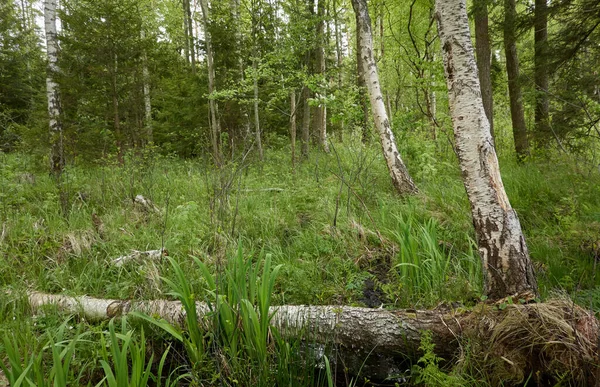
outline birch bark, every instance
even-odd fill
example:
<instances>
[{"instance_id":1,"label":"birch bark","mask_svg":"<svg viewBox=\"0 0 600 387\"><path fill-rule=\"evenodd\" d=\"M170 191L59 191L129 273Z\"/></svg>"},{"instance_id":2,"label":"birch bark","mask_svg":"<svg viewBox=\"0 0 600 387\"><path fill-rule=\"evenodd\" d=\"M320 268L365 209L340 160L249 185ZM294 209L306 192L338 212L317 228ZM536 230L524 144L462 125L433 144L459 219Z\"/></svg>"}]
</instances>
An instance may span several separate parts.
<instances>
[{"instance_id":1,"label":"birch bark","mask_svg":"<svg viewBox=\"0 0 600 387\"><path fill-rule=\"evenodd\" d=\"M371 20L368 11L366 0L351 0L356 17L357 27L357 32L359 41L358 45L362 61L362 71L366 84L370 100L375 125L378 131L383 152L394 187L401 194L412 194L418 192L416 187L410 176L397 148L389 120L386 111L381 90L376 64L373 55L373 42L371 28Z\"/></svg>"},{"instance_id":2,"label":"birch bark","mask_svg":"<svg viewBox=\"0 0 600 387\"><path fill-rule=\"evenodd\" d=\"M60 103L59 88L54 78L58 72L59 68L57 63L58 59L57 50L58 52L56 21L56 0L45 0L44 6L45 35L46 39L48 66L47 64L46 89L48 108L50 143L51 148L50 157L50 166L52 173L57 176L61 174L64 166L63 131L62 123L60 119Z\"/></svg>"},{"instance_id":3,"label":"birch bark","mask_svg":"<svg viewBox=\"0 0 600 387\"><path fill-rule=\"evenodd\" d=\"M466 190L470 203L477 240L483 268L486 294L491 299L499 299L510 295L521 294L537 295L537 284L524 236L516 212L511 207L502 182L497 158L490 131L489 122L484 111L470 33L465 0L442 0L436 2L436 13L448 90L450 111L453 123L458 157Z\"/></svg>"}]
</instances>

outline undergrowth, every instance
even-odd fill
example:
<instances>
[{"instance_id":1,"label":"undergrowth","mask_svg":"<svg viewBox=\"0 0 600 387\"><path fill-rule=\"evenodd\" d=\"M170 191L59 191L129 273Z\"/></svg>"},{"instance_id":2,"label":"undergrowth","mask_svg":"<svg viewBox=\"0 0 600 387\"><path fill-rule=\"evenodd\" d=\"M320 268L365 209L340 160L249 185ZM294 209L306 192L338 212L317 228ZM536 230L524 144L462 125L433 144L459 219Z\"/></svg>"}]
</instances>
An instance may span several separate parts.
<instances>
[{"instance_id":1,"label":"undergrowth","mask_svg":"<svg viewBox=\"0 0 600 387\"><path fill-rule=\"evenodd\" d=\"M406 153L418 155L419 163L408 163L421 192L418 196L400 199L393 191L379 151L359 144L335 148L336 155L315 155L291 169L286 150L271 150L263 164L237 158L218 171L201 160L183 160L151 153L130 154L123 167L110 160L70 165L57 183L44 172L44 165L23 154L0 155L0 242L1 332L6 337L0 347L0 360L9 365L3 372L13 384L37 380L39 372L68 380L67 384L112 383L126 372L131 379L140 369L169 384L182 375L205 375L204 384L224 376L231 383L290 383L290 364L296 363L300 344L286 343L269 329L265 305L292 304L337 304L391 308L429 308L442 302L469 305L480 299L482 291L480 262L474 242L469 206L453 155L415 146ZM557 156L553 163L531 160L522 165L501 159L503 179L511 202L519 215L536 268L542 296L558 288L567 292L582 305L600 311L599 280L594 272L600 255L600 196L596 195L600 180L597 170L587 170ZM184 333L145 326L146 337L123 323L102 324L96 329L84 321L65 322L64 317L32 317L20 297L28 290L112 298L155 299L170 293L171 298L207 300L214 308L218 330L210 334L192 329ZM168 250L168 258L153 263L133 262L117 268L111 261L134 250L162 249ZM150 351L144 342L163 343L179 340L181 346L153 348L154 358L140 353ZM159 211L152 211L134 203L137 194L152 200ZM77 356L70 365L72 344L87 355L88 362ZM326 373L307 373L295 377L315 378L328 384ZM185 358L189 367L177 370L171 358ZM100 338L111 345L108 351L89 343ZM267 262L278 277L265 283ZM275 364L287 371L287 378L271 371ZM425 360L422 373L435 364L435 359ZM311 369L324 370L329 362L324 360ZM207 360L205 353L222 359L222 363ZM264 312L253 315L251 306L256 306ZM249 369L254 370L250 379L243 379ZM21 368L7 359L20 359ZM40 366L40 358L53 360ZM44 320L44 331L35 325ZM8 333L19 327L19 335Z\"/></svg>"}]
</instances>

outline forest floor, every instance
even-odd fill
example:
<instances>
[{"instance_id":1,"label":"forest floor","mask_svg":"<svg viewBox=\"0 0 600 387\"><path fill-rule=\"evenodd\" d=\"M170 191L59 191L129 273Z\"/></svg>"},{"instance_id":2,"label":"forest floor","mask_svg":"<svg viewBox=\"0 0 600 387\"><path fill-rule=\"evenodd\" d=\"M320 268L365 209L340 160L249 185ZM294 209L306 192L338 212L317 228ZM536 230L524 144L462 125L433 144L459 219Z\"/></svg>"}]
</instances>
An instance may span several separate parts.
<instances>
[{"instance_id":1,"label":"forest floor","mask_svg":"<svg viewBox=\"0 0 600 387\"><path fill-rule=\"evenodd\" d=\"M146 299L169 298L168 280L176 281L176 274L166 258L152 261L138 260L115 266L114 259L138 251L165 249L167 255L180 265L194 290L205 282L191 257L197 257L217 278L224 263L239 253L252 262L262 262L268 254L279 269L272 304L354 305L375 308L431 308L445 302L468 306L482 300L481 268L475 246L469 207L457 164L450 153L441 156L431 149L407 149L407 162L421 193L401 199L393 191L379 149L360 146L334 147L330 155L316 152L292 169L288 151L268 151L264 163L232 161L218 171L201 160L184 160L150 154L130 155L123 166L108 161L68 167L58 183L45 172L43 162L24 154L0 154L0 287L0 336L21 329L26 340L33 341L65 321L60 315L32 316L21 300L24 293L31 291L121 299ZM557 293L567 294L582 306L600 312L600 279L596 274L600 251L600 175L597 170L566 159L555 158L518 164L508 159L500 159L503 180L512 205L518 212L536 268L542 299ZM154 207L142 206L134 200L138 194L152 201Z\"/></svg>"}]
</instances>

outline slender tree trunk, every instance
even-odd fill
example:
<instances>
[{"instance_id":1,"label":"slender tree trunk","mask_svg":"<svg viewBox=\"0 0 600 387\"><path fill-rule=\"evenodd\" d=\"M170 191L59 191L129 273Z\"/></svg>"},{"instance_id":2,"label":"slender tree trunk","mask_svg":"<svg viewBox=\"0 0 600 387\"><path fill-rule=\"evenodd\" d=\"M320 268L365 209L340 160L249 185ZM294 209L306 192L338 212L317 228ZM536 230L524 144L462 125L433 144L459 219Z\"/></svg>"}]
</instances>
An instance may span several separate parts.
<instances>
[{"instance_id":1,"label":"slender tree trunk","mask_svg":"<svg viewBox=\"0 0 600 387\"><path fill-rule=\"evenodd\" d=\"M184 41L184 48L185 60L188 65L190 62L190 46L189 29L190 24L191 26L191 21L188 17L187 7L186 4L187 0L182 0L183 21Z\"/></svg>"},{"instance_id":2,"label":"slender tree trunk","mask_svg":"<svg viewBox=\"0 0 600 387\"><path fill-rule=\"evenodd\" d=\"M218 103L213 99L213 94L216 90L215 83L215 73L212 47L211 36L208 26L208 21L210 17L208 5L208 0L202 0L200 1L203 18L203 24L205 35L206 55L208 74L209 103L211 123L211 139L214 159L217 166L221 166L222 157L219 145L221 128L218 113Z\"/></svg>"},{"instance_id":3,"label":"slender tree trunk","mask_svg":"<svg viewBox=\"0 0 600 387\"><path fill-rule=\"evenodd\" d=\"M488 0L474 0L473 5L473 10L475 25L476 57L482 97L484 109L490 125L490 131L493 139L494 138L493 121L493 93L491 79L491 47L489 33L488 11L487 4Z\"/></svg>"},{"instance_id":4,"label":"slender tree trunk","mask_svg":"<svg viewBox=\"0 0 600 387\"><path fill-rule=\"evenodd\" d=\"M515 26L516 18L516 4L515 0L504 0L505 18L504 27L504 41L506 60L511 116L516 154L519 162L529 155L529 145L520 85L519 74L519 65L516 42Z\"/></svg>"},{"instance_id":5,"label":"slender tree trunk","mask_svg":"<svg viewBox=\"0 0 600 387\"><path fill-rule=\"evenodd\" d=\"M184 10L187 16L186 16L188 21L187 25L188 31L187 36L189 40L190 62L191 60L192 73L195 74L196 70L196 64L195 43L195 39L193 31L193 22L191 9L190 4L190 0L183 0L185 9Z\"/></svg>"},{"instance_id":6,"label":"slender tree trunk","mask_svg":"<svg viewBox=\"0 0 600 387\"><path fill-rule=\"evenodd\" d=\"M290 130L291 152L291 156L292 166L295 170L295 165L296 155L295 157L296 149L296 99L295 90L291 90L290 95Z\"/></svg>"},{"instance_id":7,"label":"slender tree trunk","mask_svg":"<svg viewBox=\"0 0 600 387\"><path fill-rule=\"evenodd\" d=\"M333 0L334 24L334 28L336 48L336 54L337 76L337 86L339 91L343 88L342 69L343 59L341 46L342 42L341 29L339 25L339 17L338 12L337 1ZM338 139L341 143L343 140L343 135L345 124L345 120L346 119L342 118L338 132Z\"/></svg>"},{"instance_id":8,"label":"slender tree trunk","mask_svg":"<svg viewBox=\"0 0 600 387\"><path fill-rule=\"evenodd\" d=\"M254 69L253 81L254 99L253 103L254 107L255 129L255 138L260 160L262 161L264 156L263 151L261 137L260 123L259 116L259 109L258 105L259 101L258 92L258 70L257 59L256 56L253 60L253 71Z\"/></svg>"},{"instance_id":9,"label":"slender tree trunk","mask_svg":"<svg viewBox=\"0 0 600 387\"><path fill-rule=\"evenodd\" d=\"M303 158L308 158L309 151L310 131L310 111L311 111L309 103L310 91L308 87L304 85L302 93L303 117L302 120L302 142L301 153Z\"/></svg>"},{"instance_id":10,"label":"slender tree trunk","mask_svg":"<svg viewBox=\"0 0 600 387\"><path fill-rule=\"evenodd\" d=\"M114 54L114 65L111 71L111 88L113 112L113 126L117 150L117 157L120 164L124 164L123 151L123 141L120 122L119 104L118 95L117 77L118 65L117 58Z\"/></svg>"},{"instance_id":11,"label":"slender tree trunk","mask_svg":"<svg viewBox=\"0 0 600 387\"><path fill-rule=\"evenodd\" d=\"M366 83L365 81L363 60L361 52L360 39L360 35L357 25L356 42L357 75L358 95L359 102L361 106L362 114L360 125L362 128L362 141L365 145L369 140L369 131L368 118L369 114L368 109L366 93Z\"/></svg>"},{"instance_id":12,"label":"slender tree trunk","mask_svg":"<svg viewBox=\"0 0 600 387\"><path fill-rule=\"evenodd\" d=\"M443 51L445 72L449 96L449 105L455 133L456 147L464 183L470 203L485 280L485 292L490 299L498 299L517 294L537 296L537 284L524 236L516 212L511 207L502 182L497 158L480 92L480 87L470 34L465 0L441 0L436 3L436 10L440 40Z\"/></svg>"},{"instance_id":13,"label":"slender tree trunk","mask_svg":"<svg viewBox=\"0 0 600 387\"><path fill-rule=\"evenodd\" d=\"M57 42L56 19L56 0L45 0L44 8L45 33L47 49L47 61L46 88L48 108L50 143L50 169L55 176L59 176L62 172L64 168L63 128L60 116L60 98L58 85L54 79L59 70L57 62L58 58L57 51L58 47Z\"/></svg>"},{"instance_id":14,"label":"slender tree trunk","mask_svg":"<svg viewBox=\"0 0 600 387\"><path fill-rule=\"evenodd\" d=\"M534 130L537 146L548 144L551 133L549 125L549 109L548 88L549 84L548 75L548 44L547 40L548 36L547 29L547 0L535 0L534 28L535 56L535 74L534 74L536 90L535 107L535 130Z\"/></svg>"},{"instance_id":15,"label":"slender tree trunk","mask_svg":"<svg viewBox=\"0 0 600 387\"><path fill-rule=\"evenodd\" d=\"M371 22L368 11L366 0L352 0L352 4L356 15L357 26L357 30L359 34L359 46L361 54L363 67L362 71L364 75L371 103L375 125L378 131L383 152L392 180L394 186L398 193L403 194L409 194L416 193L417 189L410 176L406 167L401 158L396 146L394 136L386 112L378 76L377 69L372 52L372 43Z\"/></svg>"},{"instance_id":16,"label":"slender tree trunk","mask_svg":"<svg viewBox=\"0 0 600 387\"><path fill-rule=\"evenodd\" d=\"M324 80L326 68L325 55L325 0L318 0L317 7L317 16L318 20L317 29L317 36L316 59L317 72ZM319 136L319 142L322 148L325 152L329 152L329 148L327 138L327 130L326 107L325 105L320 103L316 108L315 115L315 129Z\"/></svg>"},{"instance_id":17,"label":"slender tree trunk","mask_svg":"<svg viewBox=\"0 0 600 387\"><path fill-rule=\"evenodd\" d=\"M142 61L143 90L144 100L144 124L146 131L146 139L149 144L153 143L152 111L150 92L150 76L148 68L148 63L146 51L144 50ZM142 40L145 40L145 33L142 28L141 35Z\"/></svg>"}]
</instances>

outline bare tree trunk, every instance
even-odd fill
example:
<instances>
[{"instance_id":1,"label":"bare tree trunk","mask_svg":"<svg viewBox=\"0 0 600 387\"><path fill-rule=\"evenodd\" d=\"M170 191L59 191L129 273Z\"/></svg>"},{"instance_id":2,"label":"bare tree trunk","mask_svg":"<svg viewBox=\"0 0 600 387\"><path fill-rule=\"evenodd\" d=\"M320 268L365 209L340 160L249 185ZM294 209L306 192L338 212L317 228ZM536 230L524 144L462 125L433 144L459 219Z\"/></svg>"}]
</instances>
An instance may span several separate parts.
<instances>
[{"instance_id":1,"label":"bare tree trunk","mask_svg":"<svg viewBox=\"0 0 600 387\"><path fill-rule=\"evenodd\" d=\"M398 193L403 194L412 194L418 191L408 172L406 167L401 158L396 146L394 136L386 112L377 71L377 67L372 54L372 43L371 22L368 11L366 0L352 0L352 3L356 17L357 25L357 30L359 34L359 46L361 54L363 67L362 71L364 75L370 99L375 125L378 131L383 152L392 180L394 186Z\"/></svg>"},{"instance_id":2,"label":"bare tree trunk","mask_svg":"<svg viewBox=\"0 0 600 387\"><path fill-rule=\"evenodd\" d=\"M548 144L551 133L549 125L549 109L548 88L549 84L548 75L548 46L547 17L548 11L547 0L535 0L534 26L535 58L535 74L534 74L536 90L535 107L535 135L537 146Z\"/></svg>"},{"instance_id":3,"label":"bare tree trunk","mask_svg":"<svg viewBox=\"0 0 600 387\"><path fill-rule=\"evenodd\" d=\"M184 41L184 50L185 60L188 65L190 62L190 47L189 28L190 23L191 25L191 20L189 20L186 5L186 0L182 0L183 21Z\"/></svg>"},{"instance_id":4,"label":"bare tree trunk","mask_svg":"<svg viewBox=\"0 0 600 387\"><path fill-rule=\"evenodd\" d=\"M291 150L291 154L292 168L295 169L295 165L296 155L295 157L296 149L296 99L295 90L291 90L290 95L290 132Z\"/></svg>"},{"instance_id":5,"label":"bare tree trunk","mask_svg":"<svg viewBox=\"0 0 600 387\"><path fill-rule=\"evenodd\" d=\"M119 104L118 95L117 76L118 68L118 64L117 55L113 53L113 67L110 72L111 78L111 92L112 96L113 116L113 126L117 151L117 158L120 164L124 164L123 151L123 141L120 122Z\"/></svg>"},{"instance_id":6,"label":"bare tree trunk","mask_svg":"<svg viewBox=\"0 0 600 387\"><path fill-rule=\"evenodd\" d=\"M342 43L341 29L339 23L338 9L336 0L333 0L334 23L334 27L336 50L337 79L337 84L338 90L341 90L343 86L342 73L342 66L343 62L342 49L341 45ZM343 140L343 135L345 124L345 120L346 119L342 118L338 132L338 139L341 143Z\"/></svg>"},{"instance_id":7,"label":"bare tree trunk","mask_svg":"<svg viewBox=\"0 0 600 387\"><path fill-rule=\"evenodd\" d=\"M188 21L187 24L188 31L187 33L187 37L189 40L188 46L189 46L191 66L192 68L192 74L195 74L196 70L196 64L195 43L195 39L194 35L193 30L192 14L190 4L190 0L183 0L184 4L184 12L186 13L186 17Z\"/></svg>"},{"instance_id":8,"label":"bare tree trunk","mask_svg":"<svg viewBox=\"0 0 600 387\"><path fill-rule=\"evenodd\" d=\"M365 145L369 140L369 131L368 118L369 114L368 109L366 93L366 83L365 81L363 60L361 52L360 39L360 34L358 30L358 26L357 24L356 43L357 73L358 96L362 111L362 115L360 125L362 128L362 141Z\"/></svg>"},{"instance_id":9,"label":"bare tree trunk","mask_svg":"<svg viewBox=\"0 0 600 387\"><path fill-rule=\"evenodd\" d=\"M466 10L466 0L444 0L436 2L436 10L440 40L443 50L445 72L449 96L449 103L456 141L456 147L464 183L470 203L485 280L485 292L490 299L498 299L517 294L536 296L538 291L533 268L517 214L511 207L502 182L497 158L482 100Z\"/></svg>"},{"instance_id":10,"label":"bare tree trunk","mask_svg":"<svg viewBox=\"0 0 600 387\"><path fill-rule=\"evenodd\" d=\"M308 158L309 151L310 131L310 111L311 111L309 103L310 91L308 87L304 85L302 93L303 114L302 125L302 142L301 153L303 158Z\"/></svg>"},{"instance_id":11,"label":"bare tree trunk","mask_svg":"<svg viewBox=\"0 0 600 387\"><path fill-rule=\"evenodd\" d=\"M144 50L142 61L143 92L144 98L144 124L146 131L146 138L148 145L153 143L152 111L150 92L150 76L148 68L148 63L146 51ZM141 35L142 40L146 39L145 38L145 32L142 28Z\"/></svg>"},{"instance_id":12,"label":"bare tree trunk","mask_svg":"<svg viewBox=\"0 0 600 387\"><path fill-rule=\"evenodd\" d=\"M317 36L316 59L317 72L321 77L325 77L326 66L325 57L325 0L318 0L317 9L317 16L318 20L317 29ZM324 104L320 103L316 108L315 114L316 130L319 136L319 142L322 148L325 152L329 152L329 148L327 138L327 130L326 107Z\"/></svg>"},{"instance_id":13,"label":"bare tree trunk","mask_svg":"<svg viewBox=\"0 0 600 387\"><path fill-rule=\"evenodd\" d=\"M221 128L218 113L218 107L217 102L213 99L213 94L216 90L215 85L215 73L211 37L208 27L208 22L210 15L208 5L208 0L200 0L203 18L203 25L205 34L206 54L208 73L209 103L211 123L211 139L214 159L217 166L221 166L222 157L219 145Z\"/></svg>"},{"instance_id":14,"label":"bare tree trunk","mask_svg":"<svg viewBox=\"0 0 600 387\"><path fill-rule=\"evenodd\" d=\"M58 47L57 42L56 19L56 0L45 0L44 7L45 35L46 39L48 65L47 63L46 86L46 91L48 107L50 142L51 151L50 154L50 168L52 173L57 176L61 174L64 168L63 128L60 116L60 98L58 85L54 79L59 70L57 62L58 58L57 51Z\"/></svg>"},{"instance_id":15,"label":"bare tree trunk","mask_svg":"<svg viewBox=\"0 0 600 387\"><path fill-rule=\"evenodd\" d=\"M476 56L478 72L484 109L490 125L490 131L493 139L494 138L493 121L493 96L491 78L491 49L489 33L489 28L487 0L474 0L473 5L473 10L475 25Z\"/></svg>"},{"instance_id":16,"label":"bare tree trunk","mask_svg":"<svg viewBox=\"0 0 600 387\"><path fill-rule=\"evenodd\" d=\"M519 162L529 155L529 145L520 85L519 74L519 64L517 51L515 29L516 15L516 4L515 0L504 0L505 17L504 26L504 41L506 60L511 116L516 154Z\"/></svg>"},{"instance_id":17,"label":"bare tree trunk","mask_svg":"<svg viewBox=\"0 0 600 387\"><path fill-rule=\"evenodd\" d=\"M258 71L257 60L255 57L253 60L253 67L254 71L253 80L254 100L253 105L254 103L255 130L255 138L260 160L262 161L264 156L263 151L261 137L259 114L258 101L259 103L258 92Z\"/></svg>"}]
</instances>

